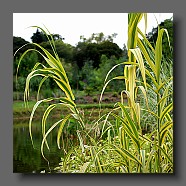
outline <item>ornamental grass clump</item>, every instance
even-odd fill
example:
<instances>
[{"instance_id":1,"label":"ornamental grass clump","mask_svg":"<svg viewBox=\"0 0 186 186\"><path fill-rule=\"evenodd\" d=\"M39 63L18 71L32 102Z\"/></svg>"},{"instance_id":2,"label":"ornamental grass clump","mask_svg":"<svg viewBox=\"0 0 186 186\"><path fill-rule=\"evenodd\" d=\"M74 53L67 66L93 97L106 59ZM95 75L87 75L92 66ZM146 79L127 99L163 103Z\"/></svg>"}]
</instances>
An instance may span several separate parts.
<instances>
[{"instance_id":1,"label":"ornamental grass clump","mask_svg":"<svg viewBox=\"0 0 186 186\"><path fill-rule=\"evenodd\" d=\"M36 26L32 26L42 30L46 35L49 41L54 54L54 56L45 49L40 45L36 43L28 43L36 47L32 48L34 49L29 49L24 52L21 57L18 64L17 73L18 73L19 66L22 60L27 53L31 51L34 51L38 53L42 56L46 63L47 64L40 63L36 63L34 67L27 77L26 82L24 94L24 99L26 106L29 98L29 86L31 79L37 76L41 76L42 79L39 85L37 96L37 101L33 108L30 118L29 123L29 127L30 137L32 141L33 147L34 145L32 137L32 122L35 111L40 104L45 103L51 103L45 111L43 115L41 124L42 126L42 130L43 140L41 146L41 152L43 157L48 161L45 157L43 151L43 147L45 143L49 150L49 147L46 139L49 133L59 124L59 128L57 138L57 144L60 149L60 138L62 134L63 129L68 120L72 117L76 119L77 123L83 132L85 127L83 119L79 113L74 102L75 98L72 91L65 71L60 60L56 51L55 44L52 36L46 28L46 31L40 27ZM66 96L57 98L51 97L44 99L39 99L40 90L43 84L48 78L52 78L59 88ZM71 112L62 119L53 124L46 133L46 121L50 113L53 109L60 106L68 108ZM58 103L54 103L55 100Z\"/></svg>"},{"instance_id":2,"label":"ornamental grass clump","mask_svg":"<svg viewBox=\"0 0 186 186\"><path fill-rule=\"evenodd\" d=\"M122 63L125 64L124 69L124 77L116 77L105 82L106 86L111 80L118 79L124 79L126 87L126 89L122 91L127 95L128 102L127 106L123 104L123 99L117 104L121 111L121 115L112 114L118 121L120 125L118 136L119 143L110 142L112 151L113 152L121 156L121 161L125 168L125 172L132 173L130 172L141 173L152 173L173 172L173 122L172 117L173 103L169 100L172 99L172 87L173 79L172 75L165 79L163 75L164 72L161 73L162 63L164 63L162 56L162 39L164 32L169 39L168 33L166 29L159 29L155 48L149 43L145 36L137 26L143 16L145 19L145 23L147 23L147 15L140 13L128 14L128 55L130 64ZM141 119L144 115L151 118L153 128L150 132L144 135L142 132L142 123ZM146 105L143 107L136 101L139 89L141 91L145 101L146 101ZM153 110L149 106L149 93L153 93L154 97L151 101L155 104ZM140 77L137 77L136 72L138 69L140 72ZM147 83L146 78L147 76L151 83ZM142 39L137 36L140 35ZM114 70L115 66L112 70Z\"/></svg>"},{"instance_id":3,"label":"ornamental grass clump","mask_svg":"<svg viewBox=\"0 0 186 186\"><path fill-rule=\"evenodd\" d=\"M139 22L144 18L146 27L147 23L147 13L128 13L128 41L127 45L128 51L128 61L116 65L110 70L106 76L100 98L100 106L105 89L111 81L120 80L124 81L125 87L121 93L121 101L115 104L114 108L106 114L103 115L99 114L99 118L91 123L87 129L82 113L78 110L77 106L74 102L75 98L72 91L65 71L55 49L55 44L51 34L46 33L44 29L37 27L45 33L49 40L53 50L54 56L38 44L34 43L35 49L30 49L25 52L20 59L19 65L25 55L30 51L37 51L44 59L47 64L37 63L34 67L31 73L27 76L24 96L25 104L28 100L29 96L29 84L31 79L36 76L44 77L39 85L37 100L31 114L29 123L30 135L33 145L32 132L32 120L36 109L41 103L56 100L60 102L49 105L43 115L41 123L43 139L41 145L41 152L43 157L48 161L44 154L44 144L49 149L47 138L49 134L55 127L59 126L58 130L57 141L58 147L61 148L61 142L64 126L68 123L70 126L70 117L76 121L76 131L78 143L65 152L58 167L54 170L63 173L173 173L173 118L172 114L173 108L173 84L173 77L169 70L165 71L162 69L167 62L162 55L162 39L165 34L169 38L167 30L162 28L158 30L158 35L155 47L153 47L144 34L138 27ZM43 83L47 78L52 78L61 90L65 93L65 97L55 98L51 97L39 101L39 93ZM53 124L46 132L47 119L51 111L59 106L66 107L72 112ZM109 75L120 65L124 66L123 71L123 75L109 79ZM150 127L149 131L144 133L143 128L147 123ZM123 100L127 96L127 103ZM139 98L144 100L139 102Z\"/></svg>"}]
</instances>

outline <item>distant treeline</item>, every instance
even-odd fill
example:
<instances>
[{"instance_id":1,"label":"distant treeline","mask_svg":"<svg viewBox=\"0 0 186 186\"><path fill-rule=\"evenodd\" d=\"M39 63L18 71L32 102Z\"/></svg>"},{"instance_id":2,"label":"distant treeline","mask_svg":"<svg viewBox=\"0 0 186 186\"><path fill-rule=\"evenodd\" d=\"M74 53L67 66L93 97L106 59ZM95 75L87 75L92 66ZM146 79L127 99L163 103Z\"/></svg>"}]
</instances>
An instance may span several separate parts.
<instances>
[{"instance_id":1,"label":"distant treeline","mask_svg":"<svg viewBox=\"0 0 186 186\"><path fill-rule=\"evenodd\" d=\"M65 42L65 38L58 34L52 34L55 44L58 55L61 60L66 71L72 88L76 90L83 90L88 92L93 91L101 91L104 81L106 75L109 70L115 65L127 60L128 57L127 52L127 48L125 44L123 44L123 50L112 40L118 35L115 33L106 37L103 33L94 33L88 38L83 37L85 36L80 36L80 40L75 47ZM32 50L24 56L19 68L18 77L18 82L17 87L15 83L15 78L20 57L27 49L33 49L37 46L32 45L32 43L37 43L53 54L53 52L47 37L41 30L37 29L31 38L32 42L31 43L27 41L20 37L13 37L13 52L17 52L14 58L13 65L14 84L13 89L15 91L24 91L25 81L27 76L31 71L37 62L45 64L42 55ZM162 26L168 30L171 47L173 46L173 22L170 18L160 24L160 28ZM117 84L114 80L107 86L108 91L120 91L121 87L123 88L123 81L117 81ZM164 36L163 45L168 47L163 47L163 54L168 58L172 58L172 51L168 46L168 41ZM156 41L158 30L158 28L153 28L151 32L146 35L148 39L152 44ZM39 83L42 77L35 77L31 82L30 87L32 91L37 91ZM43 85L43 89L50 89L54 90L56 87L55 83L51 79L47 79ZM123 67L124 66L120 65L110 74L109 78L115 77L123 74ZM24 45L26 45L18 51L16 50Z\"/></svg>"}]
</instances>

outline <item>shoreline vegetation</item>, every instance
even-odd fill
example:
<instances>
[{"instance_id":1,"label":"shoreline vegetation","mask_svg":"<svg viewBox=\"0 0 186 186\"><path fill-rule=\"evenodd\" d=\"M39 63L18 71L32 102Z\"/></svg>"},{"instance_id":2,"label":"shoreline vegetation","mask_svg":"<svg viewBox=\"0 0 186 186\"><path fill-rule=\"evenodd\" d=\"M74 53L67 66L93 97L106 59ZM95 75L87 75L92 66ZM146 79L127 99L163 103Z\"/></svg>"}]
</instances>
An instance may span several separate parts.
<instances>
[{"instance_id":1,"label":"shoreline vegetation","mask_svg":"<svg viewBox=\"0 0 186 186\"><path fill-rule=\"evenodd\" d=\"M54 170L60 173L174 173L173 158L173 62L172 55L167 55L162 51L165 46L164 40L168 42L169 49L168 53L172 53L168 32L166 28L157 27L157 38L155 42L150 42L146 34L138 28L138 24L143 18L147 26L147 13L128 13L128 40L127 44L128 54L128 58L121 63L115 65L107 72L101 93L102 94L90 96L92 89L87 88L87 94L80 97L75 94L70 84L70 80L62 63L58 55L53 37L46 28L46 30L37 26L47 37L52 48L52 53L37 43L32 43L33 48L25 51L19 60L18 67L26 54L31 51L37 51L44 59L43 63L37 62L32 70L27 76L25 85L24 98L26 102L30 100L30 81L33 77L42 76L39 85L36 103L30 102L30 106L27 112L30 113L29 128L29 132L32 145L34 144L33 133L32 128L34 116L41 116L41 133L42 142L40 146L41 154L44 160L49 164L50 160L45 153L45 148L50 149L48 142L49 134L53 133L53 129L57 128L56 136L58 149L62 149L64 153L59 164ZM42 96L40 90L43 83L50 77L63 94L60 96L50 95ZM109 88L111 80L122 80L123 86L113 81L113 83L121 88L117 94L106 94L106 88ZM66 142L64 137L67 133L76 135L76 143L68 143L67 147L65 146ZM122 75L116 74L112 77L110 77L111 72L117 67L122 65ZM50 123L48 119L55 115L60 107L60 114L57 121L52 120L51 126L46 125ZM86 72L89 78L94 77L94 75L89 73L90 69L86 67ZM104 105L112 104L109 108ZM48 173L52 173L49 165L49 171ZM49 91L49 86L44 89ZM99 101L101 101L101 111ZM21 111L18 107L18 102L17 109ZM103 71L102 75L106 73ZM95 103L96 107L93 107Z\"/></svg>"},{"instance_id":2,"label":"shoreline vegetation","mask_svg":"<svg viewBox=\"0 0 186 186\"><path fill-rule=\"evenodd\" d=\"M77 108L78 108L84 111L86 115L91 114L95 114L99 112L103 109L105 109L107 112L110 108L111 110L117 102L118 101L120 101L119 95L116 93L108 92L103 99L102 103L101 104L101 109L98 102L99 98L99 95L94 96L88 95L77 98ZM28 102L28 107L29 108L25 107L24 101L20 100L14 100L13 103L13 117L14 123L18 123L20 120L23 121L28 121L34 105L36 102L37 101L33 99ZM36 110L34 115L34 119L36 120L40 120L45 110L49 105L49 103L43 103L45 104L41 104ZM53 118L57 118L64 114L70 111L67 108L63 107L58 107L51 113L51 117Z\"/></svg>"}]
</instances>

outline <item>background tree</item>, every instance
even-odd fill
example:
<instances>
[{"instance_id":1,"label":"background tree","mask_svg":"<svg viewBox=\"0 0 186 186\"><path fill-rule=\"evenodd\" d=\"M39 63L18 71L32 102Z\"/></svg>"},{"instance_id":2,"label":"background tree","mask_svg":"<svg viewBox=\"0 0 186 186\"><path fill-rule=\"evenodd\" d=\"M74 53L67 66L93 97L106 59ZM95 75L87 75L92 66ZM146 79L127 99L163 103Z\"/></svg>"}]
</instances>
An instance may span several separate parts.
<instances>
[{"instance_id":1,"label":"background tree","mask_svg":"<svg viewBox=\"0 0 186 186\"><path fill-rule=\"evenodd\" d=\"M32 42L35 43L41 44L40 43L48 41L47 36L41 31L39 31L38 27L35 34L34 32L33 35L31 38Z\"/></svg>"},{"instance_id":2,"label":"background tree","mask_svg":"<svg viewBox=\"0 0 186 186\"><path fill-rule=\"evenodd\" d=\"M169 34L170 46L172 47L169 47L169 43L166 35L164 34L162 42L163 46L164 46L162 52L165 58L167 58L172 59L173 57L173 22L172 18L165 20L159 24L160 29L163 28L167 29L167 30ZM158 27L154 28L153 27L152 31L147 34L147 38L154 46L156 41L157 40L158 32Z\"/></svg>"},{"instance_id":3,"label":"background tree","mask_svg":"<svg viewBox=\"0 0 186 186\"><path fill-rule=\"evenodd\" d=\"M118 59L122 56L122 51L117 44L107 40L101 43L100 44L100 51L101 55L104 54L109 58L109 57L114 56Z\"/></svg>"},{"instance_id":4,"label":"background tree","mask_svg":"<svg viewBox=\"0 0 186 186\"><path fill-rule=\"evenodd\" d=\"M96 85L95 78L94 74L93 61L86 61L80 73L80 80L81 78L80 82L79 82L82 89L83 90L89 94L91 92L96 91L95 86Z\"/></svg>"},{"instance_id":5,"label":"background tree","mask_svg":"<svg viewBox=\"0 0 186 186\"><path fill-rule=\"evenodd\" d=\"M116 37L117 34L115 33L110 36L104 36L103 32L95 34L94 32L87 40L84 36L80 36L80 40L81 40L74 49L73 57L73 61L75 61L80 69L85 65L85 61L90 61L94 62L92 64L94 68L99 68L100 61L101 55L105 54L109 59L111 56L115 56L117 59L121 57L122 55L122 51L116 43L113 43L113 38Z\"/></svg>"},{"instance_id":6,"label":"background tree","mask_svg":"<svg viewBox=\"0 0 186 186\"><path fill-rule=\"evenodd\" d=\"M43 42L48 42L48 39L45 33L44 33L37 28L36 32L32 34L34 35L31 37L32 42L34 43L38 43L39 44ZM51 34L54 40L54 41L59 40L63 40L66 39L61 36L62 35L57 34Z\"/></svg>"},{"instance_id":7,"label":"background tree","mask_svg":"<svg viewBox=\"0 0 186 186\"><path fill-rule=\"evenodd\" d=\"M30 43L24 39L20 37L17 37L13 36L13 54L15 54L15 53L18 49L24 45ZM29 46L26 46L19 50L16 55L17 57L21 55L23 52L24 54L24 50L25 51L31 46L27 45Z\"/></svg>"},{"instance_id":8,"label":"background tree","mask_svg":"<svg viewBox=\"0 0 186 186\"><path fill-rule=\"evenodd\" d=\"M87 43L85 42L78 42L78 43L74 49L73 52L73 63L76 63L80 69L83 67L84 63L86 60L86 53Z\"/></svg>"},{"instance_id":9,"label":"background tree","mask_svg":"<svg viewBox=\"0 0 186 186\"><path fill-rule=\"evenodd\" d=\"M56 34L52 34L53 38L55 41L58 40L64 40L66 39L61 36L62 35Z\"/></svg>"},{"instance_id":10,"label":"background tree","mask_svg":"<svg viewBox=\"0 0 186 186\"><path fill-rule=\"evenodd\" d=\"M60 39L53 41L55 42L56 50L58 54L59 58L63 59L64 61L68 63L71 62L72 62L73 55L73 51L74 47L72 45L65 43ZM40 44L43 48L47 49L53 56L53 52L49 42L47 41L48 42L43 42Z\"/></svg>"},{"instance_id":11,"label":"background tree","mask_svg":"<svg viewBox=\"0 0 186 186\"><path fill-rule=\"evenodd\" d=\"M128 58L128 51L125 43L124 42L123 49L123 53L122 53L125 58Z\"/></svg>"},{"instance_id":12,"label":"background tree","mask_svg":"<svg viewBox=\"0 0 186 186\"><path fill-rule=\"evenodd\" d=\"M101 91L104 81L106 73L115 65L126 60L127 56L127 52L126 45L122 51L116 43L113 43L113 39L117 34L106 36L102 33L93 33L88 39L83 36L80 36L80 40L75 47L69 44L64 42L64 38L58 34L52 34L55 44L56 49L59 57L67 73L68 78L71 85L73 89L78 90L83 90L89 94L90 89L92 91ZM25 80L26 74L30 72L36 62L40 62L44 61L43 57L35 52L29 52L24 58L21 63L21 66L19 70L18 79L19 86L17 91L23 91L22 89L25 85ZM53 55L52 49L44 33L38 29L37 29L31 38L32 38L32 42L40 43L39 44ZM23 45L28 43L30 43L19 37L14 37L14 52ZM53 91L57 88L55 82L49 78L44 84L43 86L49 90ZM38 83L41 79L41 76L31 81L31 90L36 91L38 87ZM113 91L118 91L119 89L120 83L110 82L110 89L108 86L108 90ZM14 76L15 76L18 63L17 57L14 60ZM110 77L114 77L114 73L120 73L120 68L117 68L111 75ZM20 50L20 55L25 51L25 47L24 50ZM14 90L16 90L15 85L14 86ZM28 47L32 47L29 44Z\"/></svg>"},{"instance_id":13,"label":"background tree","mask_svg":"<svg viewBox=\"0 0 186 186\"><path fill-rule=\"evenodd\" d=\"M103 32L99 32L101 33L93 33L89 38L85 38L84 35L81 35L80 38L81 42L93 43L97 43L98 44L104 41L108 41L113 42L113 39L116 38L117 34L118 33L114 33L110 35L106 36L105 36Z\"/></svg>"},{"instance_id":14,"label":"background tree","mask_svg":"<svg viewBox=\"0 0 186 186\"><path fill-rule=\"evenodd\" d=\"M19 58L17 56L14 60L13 67L13 77L14 75L13 81L13 85L14 91L24 91L25 84L28 73L30 73L35 64L38 62L38 56L36 52L32 51L32 52L27 53L21 62L21 64L19 68L18 75L17 72L17 67L19 62ZM32 78L35 80L31 81L32 90L35 90L38 85L37 83L39 82L38 78ZM16 81L15 77L17 74L18 78L17 87L16 85Z\"/></svg>"}]
</instances>

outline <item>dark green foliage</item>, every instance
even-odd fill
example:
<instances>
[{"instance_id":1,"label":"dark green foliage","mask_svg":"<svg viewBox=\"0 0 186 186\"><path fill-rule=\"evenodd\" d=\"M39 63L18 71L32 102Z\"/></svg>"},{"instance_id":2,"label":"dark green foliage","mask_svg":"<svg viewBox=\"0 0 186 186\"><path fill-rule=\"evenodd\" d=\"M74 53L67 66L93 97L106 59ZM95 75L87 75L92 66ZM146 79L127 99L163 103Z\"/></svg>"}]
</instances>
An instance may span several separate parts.
<instances>
[{"instance_id":1,"label":"dark green foliage","mask_svg":"<svg viewBox=\"0 0 186 186\"><path fill-rule=\"evenodd\" d=\"M17 37L13 36L13 54L15 54L15 53L18 49L24 45L29 43L29 42L20 37ZM22 48L17 52L16 56L18 57L28 49L30 48L29 44L28 46L26 46Z\"/></svg>"},{"instance_id":2,"label":"dark green foliage","mask_svg":"<svg viewBox=\"0 0 186 186\"><path fill-rule=\"evenodd\" d=\"M106 55L102 55L101 59L101 63L100 63L99 67L96 72L96 78L99 82L99 87L101 91L104 83L106 75L112 67L118 64L122 63L122 62L127 60L127 56L124 56L122 59L121 57L118 61L114 56L110 58L109 59ZM114 91L119 92L124 89L122 88L125 86L123 82L124 81L117 81L117 82L113 80L108 84L107 89L109 91ZM123 74L123 65L120 65L111 72L108 79L112 79L112 78Z\"/></svg>"},{"instance_id":3,"label":"dark green foliage","mask_svg":"<svg viewBox=\"0 0 186 186\"><path fill-rule=\"evenodd\" d=\"M93 61L93 66L94 68L98 68L100 63L101 63L100 59L102 55L106 55L109 58L113 56L115 56L118 60L122 55L122 51L117 44L107 40L99 43L80 42L78 44L75 48L74 51L73 60L76 61L77 64L80 69L84 66L86 60L87 61Z\"/></svg>"},{"instance_id":4,"label":"dark green foliage","mask_svg":"<svg viewBox=\"0 0 186 186\"><path fill-rule=\"evenodd\" d=\"M118 60L122 55L122 51L116 43L113 43L109 41L105 41L101 43L100 46L100 52L102 56L103 54L107 56L109 58L113 56L115 56Z\"/></svg>"},{"instance_id":5,"label":"dark green foliage","mask_svg":"<svg viewBox=\"0 0 186 186\"><path fill-rule=\"evenodd\" d=\"M99 44L93 43L89 43L86 48L85 53L85 61L90 60L88 61L92 61L92 64L94 68L97 68L99 66L100 58L100 53L101 53L100 49Z\"/></svg>"},{"instance_id":6,"label":"dark green foliage","mask_svg":"<svg viewBox=\"0 0 186 186\"><path fill-rule=\"evenodd\" d=\"M107 98L106 96L103 100L106 102L110 101L109 100L108 96Z\"/></svg>"},{"instance_id":7,"label":"dark green foliage","mask_svg":"<svg viewBox=\"0 0 186 186\"><path fill-rule=\"evenodd\" d=\"M19 78L18 76L17 82L17 86L15 80L14 81L14 90L16 90L22 92L24 91L26 79L25 77L20 76Z\"/></svg>"},{"instance_id":8,"label":"dark green foliage","mask_svg":"<svg viewBox=\"0 0 186 186\"><path fill-rule=\"evenodd\" d=\"M60 58L62 58L66 60L64 61L71 62L72 58L72 46L63 42L64 38L61 35L57 34L51 34L54 40L57 52ZM53 55L53 51L47 37L47 35L50 39L50 36L44 33L37 28L36 33L35 32L31 38L32 42L35 43L40 44L42 47L46 49ZM39 61L43 61L43 60L42 56L39 56ZM40 52L42 52L41 50L37 48Z\"/></svg>"},{"instance_id":9,"label":"dark green foliage","mask_svg":"<svg viewBox=\"0 0 186 186\"><path fill-rule=\"evenodd\" d=\"M16 84L16 80L14 76L13 83L13 90L16 91L24 92L26 80L26 77L20 76L17 78L17 82ZM37 76L39 77L32 78L30 82L30 90L33 92L38 90L39 84L42 78L43 77ZM49 79L47 80L46 80L42 86L42 89L49 89L47 88L51 87L51 82L50 84L51 80Z\"/></svg>"},{"instance_id":10,"label":"dark green foliage","mask_svg":"<svg viewBox=\"0 0 186 186\"><path fill-rule=\"evenodd\" d=\"M64 38L58 34L52 34L55 44L56 50L61 61L64 67L71 86L76 90L84 90L87 95L91 94L96 91L101 91L104 80L107 73L113 66L127 59L127 50L125 44L122 51L117 44L113 42L113 38L117 35L115 34L106 37L102 32L98 34L94 34L88 39L80 37L84 40L80 42L74 47L69 44L63 42ZM29 51L24 57L19 68L18 77L18 86L16 90L15 79L14 77L14 91L24 91L23 87L24 87L27 74L30 73L35 64L38 62L45 64L43 57L34 51ZM14 76L16 76L19 56L24 53L27 49L33 46L20 37L14 37L14 52L20 47L26 44L30 44L18 51L14 59L13 72ZM53 55L53 52L49 42L48 43L47 36L42 32L38 28L32 37L32 42L41 43L39 44ZM46 82L42 85L42 89L56 89L56 84L52 79L48 78ZM37 91L39 83L42 77L36 77L31 80L30 85L31 91ZM112 91L121 91L119 87L122 87L120 83L116 83L113 81L108 86L107 90ZM122 74L122 66L114 70L114 71L110 76L110 78L114 77L118 73ZM42 52L37 46L36 49Z\"/></svg>"},{"instance_id":11,"label":"dark green foliage","mask_svg":"<svg viewBox=\"0 0 186 186\"><path fill-rule=\"evenodd\" d=\"M166 34L164 34L162 43L164 47L163 47L162 51L165 58L172 59L173 57L173 21L170 17L170 19L167 19L160 23L159 27L160 29L163 28L167 29L169 36L170 43L170 47L169 48L169 44ZM155 43L157 39L158 33L158 27L154 28L153 27L152 31L148 33L147 38L152 44L154 47L155 45Z\"/></svg>"},{"instance_id":12,"label":"dark green foliage","mask_svg":"<svg viewBox=\"0 0 186 186\"><path fill-rule=\"evenodd\" d=\"M48 42L48 40L47 36L50 38L50 36L45 34L46 33L44 33L37 28L36 33L35 32L31 38L32 42L34 43L38 43L39 44L43 42ZM54 40L54 41L61 40L61 41L65 39L65 37L64 39L61 35L57 34L51 34Z\"/></svg>"},{"instance_id":13,"label":"dark green foliage","mask_svg":"<svg viewBox=\"0 0 186 186\"><path fill-rule=\"evenodd\" d=\"M46 42L47 41L47 37L42 31L41 33L37 27L36 34L35 32L31 38L32 42L34 43L38 43L39 44L43 42Z\"/></svg>"},{"instance_id":14,"label":"dark green foliage","mask_svg":"<svg viewBox=\"0 0 186 186\"><path fill-rule=\"evenodd\" d=\"M89 44L82 42L78 42L77 46L74 48L73 55L73 61L77 64L80 69L85 65L85 61L89 61L90 60L94 61L99 59L99 55L98 53L94 53L94 52L98 52L97 49L97 44L92 44L94 43Z\"/></svg>"},{"instance_id":15,"label":"dark green foliage","mask_svg":"<svg viewBox=\"0 0 186 186\"><path fill-rule=\"evenodd\" d=\"M68 62L72 62L73 54L73 46L72 46L69 44L65 43L61 40L56 40L55 42L56 50L58 54L59 58L63 59L64 61L68 63ZM53 52L49 42L47 41L48 42L43 42L42 41L41 46L46 49L53 55Z\"/></svg>"},{"instance_id":16,"label":"dark green foliage","mask_svg":"<svg viewBox=\"0 0 186 186\"><path fill-rule=\"evenodd\" d=\"M113 92L112 96L114 97L118 97L119 96L117 92Z\"/></svg>"},{"instance_id":17,"label":"dark green foliage","mask_svg":"<svg viewBox=\"0 0 186 186\"><path fill-rule=\"evenodd\" d=\"M91 61L86 61L84 66L82 68L81 73L81 77L80 75L81 79L80 84L83 90L84 90L89 94L91 90L92 89L94 88L96 81L95 83L94 71L93 66L93 62Z\"/></svg>"},{"instance_id":18,"label":"dark green foliage","mask_svg":"<svg viewBox=\"0 0 186 186\"><path fill-rule=\"evenodd\" d=\"M36 52L32 51L33 52L30 52L26 55L24 57L22 61L19 69L18 76L21 76L26 77L31 71L34 66L38 61L38 56ZM17 67L19 62L19 59L16 55L16 58L14 60L13 70L13 74L16 75L17 71Z\"/></svg>"},{"instance_id":19,"label":"dark green foliage","mask_svg":"<svg viewBox=\"0 0 186 186\"><path fill-rule=\"evenodd\" d=\"M98 98L97 97L93 97L93 102L98 102Z\"/></svg>"},{"instance_id":20,"label":"dark green foliage","mask_svg":"<svg viewBox=\"0 0 186 186\"><path fill-rule=\"evenodd\" d=\"M15 101L19 100L24 101L24 93L22 92L13 92L13 101Z\"/></svg>"},{"instance_id":21,"label":"dark green foliage","mask_svg":"<svg viewBox=\"0 0 186 186\"><path fill-rule=\"evenodd\" d=\"M77 136L77 131L76 133L77 129L77 125L78 126L76 121L72 119L71 119L67 126L66 127L66 132L65 130L66 134L67 135L71 138L72 138L76 136Z\"/></svg>"},{"instance_id":22,"label":"dark green foliage","mask_svg":"<svg viewBox=\"0 0 186 186\"><path fill-rule=\"evenodd\" d=\"M72 64L71 68L72 67L71 71L72 73L72 77L71 75L72 79L69 79L71 85L73 89L78 90L79 90L80 86L79 84L80 74L80 70L76 62L72 62L71 64ZM68 70L67 73L67 75L69 78L68 74Z\"/></svg>"},{"instance_id":23,"label":"dark green foliage","mask_svg":"<svg viewBox=\"0 0 186 186\"><path fill-rule=\"evenodd\" d=\"M43 94L44 99L49 97L53 97L54 95L53 91L50 89L44 89L46 90L42 91L42 96Z\"/></svg>"}]
</instances>

